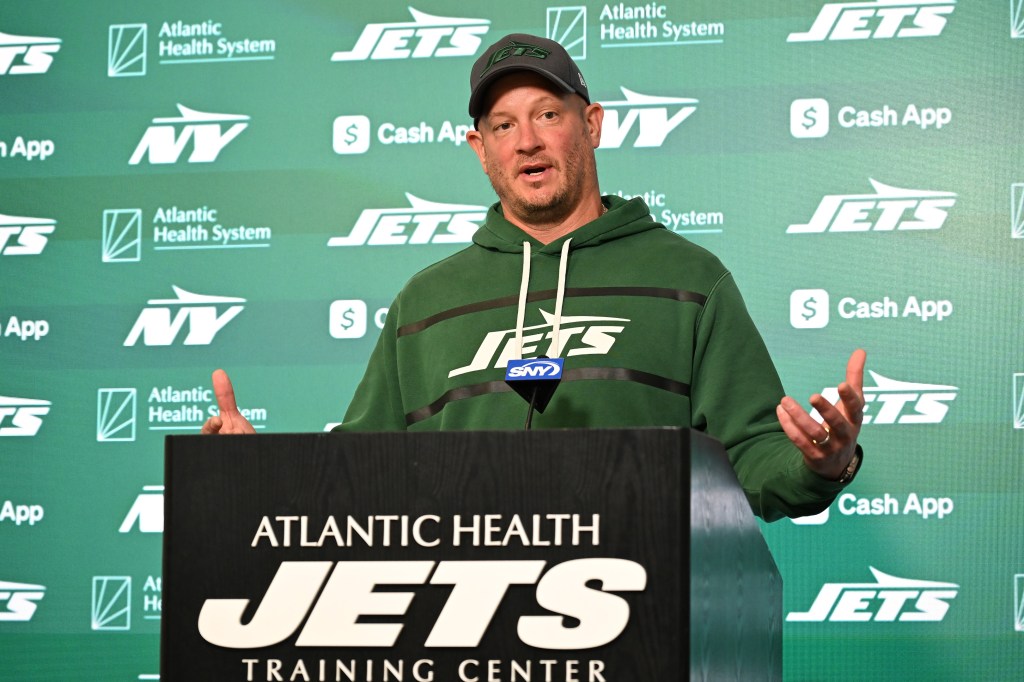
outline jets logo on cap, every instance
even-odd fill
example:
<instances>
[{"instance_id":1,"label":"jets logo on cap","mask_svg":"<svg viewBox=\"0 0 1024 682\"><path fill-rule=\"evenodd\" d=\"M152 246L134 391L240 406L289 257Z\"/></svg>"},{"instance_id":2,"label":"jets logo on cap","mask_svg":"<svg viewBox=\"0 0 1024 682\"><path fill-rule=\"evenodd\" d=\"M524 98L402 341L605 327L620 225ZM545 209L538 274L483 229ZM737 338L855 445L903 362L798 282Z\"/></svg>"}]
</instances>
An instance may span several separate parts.
<instances>
[{"instance_id":1,"label":"jets logo on cap","mask_svg":"<svg viewBox=\"0 0 1024 682\"><path fill-rule=\"evenodd\" d=\"M550 51L535 45L510 41L510 44L495 51L488 60L487 67L481 72L480 77L483 77L495 64L508 58L517 56L524 57L532 57L540 59L545 59L550 55Z\"/></svg>"}]
</instances>

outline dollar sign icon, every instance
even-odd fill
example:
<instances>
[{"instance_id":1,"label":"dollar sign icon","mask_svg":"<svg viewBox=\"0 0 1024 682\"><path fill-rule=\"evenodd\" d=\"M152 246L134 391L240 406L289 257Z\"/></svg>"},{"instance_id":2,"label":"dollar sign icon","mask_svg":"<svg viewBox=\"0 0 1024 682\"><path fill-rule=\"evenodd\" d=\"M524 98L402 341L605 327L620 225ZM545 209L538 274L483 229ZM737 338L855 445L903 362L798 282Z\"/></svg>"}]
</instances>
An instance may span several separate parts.
<instances>
[{"instance_id":1,"label":"dollar sign icon","mask_svg":"<svg viewBox=\"0 0 1024 682\"><path fill-rule=\"evenodd\" d=\"M804 302L804 312L802 314L805 320L809 320L817 314L816 308L814 307L817 303L816 299L813 296Z\"/></svg>"},{"instance_id":2,"label":"dollar sign icon","mask_svg":"<svg viewBox=\"0 0 1024 682\"><path fill-rule=\"evenodd\" d=\"M828 292L823 289L800 289L793 291L790 297L790 322L793 327L799 329L818 329L823 328L829 324L830 297Z\"/></svg>"},{"instance_id":3,"label":"dollar sign icon","mask_svg":"<svg viewBox=\"0 0 1024 682\"><path fill-rule=\"evenodd\" d=\"M343 329L348 330L355 324L355 312L352 308L348 308L339 316L340 318L339 324Z\"/></svg>"},{"instance_id":4,"label":"dollar sign icon","mask_svg":"<svg viewBox=\"0 0 1024 682\"><path fill-rule=\"evenodd\" d=\"M790 131L792 136L798 138L820 138L828 134L829 130L830 110L829 103L823 98L794 99L790 107Z\"/></svg>"},{"instance_id":5,"label":"dollar sign icon","mask_svg":"<svg viewBox=\"0 0 1024 682\"><path fill-rule=\"evenodd\" d=\"M355 143L358 139L358 129L357 125L353 123L346 129L346 133L345 140L346 144L351 145Z\"/></svg>"},{"instance_id":6,"label":"dollar sign icon","mask_svg":"<svg viewBox=\"0 0 1024 682\"><path fill-rule=\"evenodd\" d=\"M809 130L813 127L818 124L817 116L818 112L814 106L805 110L802 124L804 128Z\"/></svg>"},{"instance_id":7,"label":"dollar sign icon","mask_svg":"<svg viewBox=\"0 0 1024 682\"><path fill-rule=\"evenodd\" d=\"M333 143L334 151L339 154L360 154L365 153L369 150L370 140L370 120L364 115L346 115L337 117L333 124Z\"/></svg>"},{"instance_id":8,"label":"dollar sign icon","mask_svg":"<svg viewBox=\"0 0 1024 682\"><path fill-rule=\"evenodd\" d=\"M365 300L355 299L343 299L331 302L329 317L329 330L332 338L347 339L361 338L366 334L367 314L367 306Z\"/></svg>"}]
</instances>

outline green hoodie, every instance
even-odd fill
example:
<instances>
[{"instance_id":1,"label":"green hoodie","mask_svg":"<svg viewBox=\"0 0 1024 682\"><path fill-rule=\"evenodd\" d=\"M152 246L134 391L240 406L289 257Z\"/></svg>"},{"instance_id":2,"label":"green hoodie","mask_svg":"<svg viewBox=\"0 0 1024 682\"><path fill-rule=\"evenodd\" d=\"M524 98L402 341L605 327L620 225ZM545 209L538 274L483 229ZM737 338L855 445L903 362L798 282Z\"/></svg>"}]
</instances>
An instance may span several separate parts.
<instances>
[{"instance_id":1,"label":"green hoodie","mask_svg":"<svg viewBox=\"0 0 1024 682\"><path fill-rule=\"evenodd\" d=\"M722 441L754 512L766 520L817 513L827 507L844 486L821 478L804 465L802 455L781 429L774 410L784 393L776 371L730 274L715 256L655 222L643 200L604 196L605 215L544 246L507 221L496 203L469 247L421 271L407 283L389 310L384 328L340 429L365 431L522 429L528 405L504 383L506 360L519 357L516 337L518 294L523 275L524 241L530 244L529 294L525 311L522 357L563 357L566 364L563 379L545 412L533 415L533 428L680 426L696 428ZM553 347L554 316L562 247L570 239L558 348Z\"/></svg>"}]
</instances>

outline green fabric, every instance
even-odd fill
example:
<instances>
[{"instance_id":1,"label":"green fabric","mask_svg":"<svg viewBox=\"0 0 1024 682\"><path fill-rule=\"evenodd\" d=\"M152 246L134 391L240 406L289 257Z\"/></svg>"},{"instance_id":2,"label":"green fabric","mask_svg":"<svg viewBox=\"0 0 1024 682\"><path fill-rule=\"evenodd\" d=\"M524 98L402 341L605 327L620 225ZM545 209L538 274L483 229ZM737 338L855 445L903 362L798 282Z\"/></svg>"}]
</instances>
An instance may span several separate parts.
<instances>
[{"instance_id":1,"label":"green fabric","mask_svg":"<svg viewBox=\"0 0 1024 682\"><path fill-rule=\"evenodd\" d=\"M543 246L505 220L497 203L469 247L417 273L399 294L388 313L384 329L340 429L353 431L522 429L528 405L504 384L504 364L515 351L514 337L524 241L532 242L530 293L548 292L527 304L523 357L564 356L566 375L545 412L533 416L533 428L677 426L703 430L723 443L754 512L766 520L816 513L825 508L843 487L811 473L777 421L774 407L784 394L778 375L731 276L715 256L654 222L643 200L605 196L606 214L563 238ZM549 348L561 246L571 237L561 334L562 352ZM612 376L572 378L572 372L586 369L604 375L617 368Z\"/></svg>"}]
</instances>

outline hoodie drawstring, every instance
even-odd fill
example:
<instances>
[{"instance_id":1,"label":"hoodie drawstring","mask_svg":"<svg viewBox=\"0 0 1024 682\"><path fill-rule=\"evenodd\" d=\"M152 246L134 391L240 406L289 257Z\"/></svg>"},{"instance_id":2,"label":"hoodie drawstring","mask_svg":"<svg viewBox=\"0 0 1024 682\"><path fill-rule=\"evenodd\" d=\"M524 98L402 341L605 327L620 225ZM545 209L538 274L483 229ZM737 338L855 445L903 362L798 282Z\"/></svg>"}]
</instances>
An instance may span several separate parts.
<instances>
[{"instance_id":1,"label":"hoodie drawstring","mask_svg":"<svg viewBox=\"0 0 1024 682\"><path fill-rule=\"evenodd\" d=\"M552 357L558 357L560 353L560 328L564 298L569 249L572 238L568 238L564 243L561 250L552 335L551 352ZM531 248L529 242L523 242L523 266L521 284L518 306L515 338L518 359L522 359L523 353L523 335L530 275Z\"/></svg>"}]
</instances>

